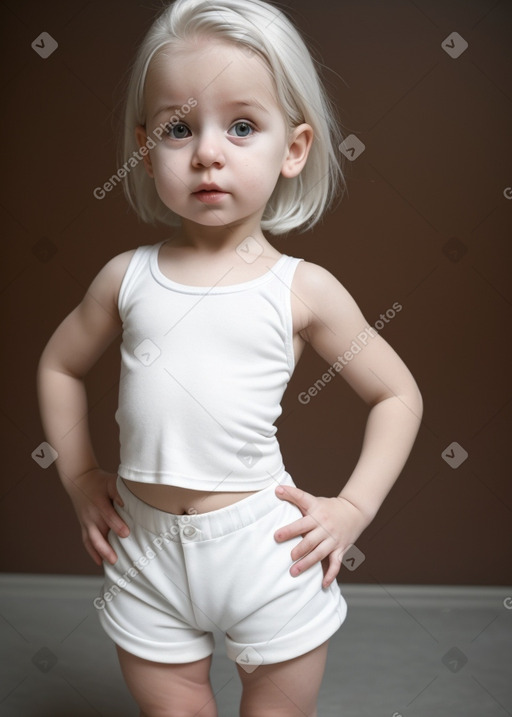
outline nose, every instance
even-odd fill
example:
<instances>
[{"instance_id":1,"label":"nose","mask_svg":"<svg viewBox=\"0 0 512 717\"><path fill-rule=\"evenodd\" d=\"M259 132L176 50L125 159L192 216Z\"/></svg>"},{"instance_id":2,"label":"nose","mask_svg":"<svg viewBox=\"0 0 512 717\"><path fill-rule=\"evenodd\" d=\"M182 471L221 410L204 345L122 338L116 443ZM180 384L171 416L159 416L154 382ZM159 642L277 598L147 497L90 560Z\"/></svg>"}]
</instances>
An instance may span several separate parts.
<instances>
[{"instance_id":1,"label":"nose","mask_svg":"<svg viewBox=\"0 0 512 717\"><path fill-rule=\"evenodd\" d=\"M222 140L221 136L212 129L196 135L196 144L192 161L194 167L209 167L213 165L223 166L225 163L225 159L221 144Z\"/></svg>"}]
</instances>

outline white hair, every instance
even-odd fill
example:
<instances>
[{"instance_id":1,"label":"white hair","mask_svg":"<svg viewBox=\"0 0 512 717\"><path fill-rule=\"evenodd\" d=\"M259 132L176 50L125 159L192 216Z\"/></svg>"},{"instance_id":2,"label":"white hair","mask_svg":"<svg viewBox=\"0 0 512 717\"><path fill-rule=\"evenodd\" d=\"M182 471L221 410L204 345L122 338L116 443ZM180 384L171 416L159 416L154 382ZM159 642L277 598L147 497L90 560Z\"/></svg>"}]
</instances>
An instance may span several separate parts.
<instances>
[{"instance_id":1,"label":"white hair","mask_svg":"<svg viewBox=\"0 0 512 717\"><path fill-rule=\"evenodd\" d=\"M319 64L311 55L303 39L287 17L276 7L260 0L176 0L157 17L144 38L132 66L126 101L124 135L121 151L121 164L125 165L139 149L135 134L136 125L146 125L144 90L147 73L152 58L162 48L204 35L230 41L249 52L255 52L264 60L275 82L278 100L291 129L305 122L313 127L314 137L306 165L296 178L280 177L262 215L261 228L277 236L299 228L304 231L314 226L332 203L344 181L338 148L342 138L334 107L330 101L317 72ZM146 172L140 160L123 178L123 185L128 201L142 220L153 224L159 222L172 226L180 225L180 218L165 205L157 194L154 182Z\"/></svg>"}]
</instances>

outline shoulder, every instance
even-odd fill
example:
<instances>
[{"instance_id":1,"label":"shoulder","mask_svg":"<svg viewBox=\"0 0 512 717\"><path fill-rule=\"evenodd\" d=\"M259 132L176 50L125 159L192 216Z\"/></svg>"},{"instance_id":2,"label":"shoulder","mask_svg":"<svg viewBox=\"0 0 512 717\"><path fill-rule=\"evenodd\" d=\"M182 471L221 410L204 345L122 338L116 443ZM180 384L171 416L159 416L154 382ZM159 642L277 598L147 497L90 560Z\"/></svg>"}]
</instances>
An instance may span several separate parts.
<instances>
[{"instance_id":1,"label":"shoulder","mask_svg":"<svg viewBox=\"0 0 512 717\"><path fill-rule=\"evenodd\" d=\"M103 267L98 274L96 278L107 279L107 278L112 281L117 281L122 280L131 261L137 249L133 249L117 255L110 259Z\"/></svg>"},{"instance_id":2,"label":"shoulder","mask_svg":"<svg viewBox=\"0 0 512 717\"><path fill-rule=\"evenodd\" d=\"M304 300L309 300L314 303L323 302L331 298L336 299L346 299L351 296L335 275L325 268L320 265L306 261L300 261L297 266L294 277L294 290L297 288Z\"/></svg>"},{"instance_id":3,"label":"shoulder","mask_svg":"<svg viewBox=\"0 0 512 717\"><path fill-rule=\"evenodd\" d=\"M89 296L106 308L113 309L117 307L117 302L120 289L126 271L134 255L136 250L132 249L115 256L106 263L97 274L90 285L86 295L86 300Z\"/></svg>"},{"instance_id":4,"label":"shoulder","mask_svg":"<svg viewBox=\"0 0 512 717\"><path fill-rule=\"evenodd\" d=\"M108 261L98 273L92 282L91 287L96 286L107 286L119 289L121 283L128 267L137 249L133 249L117 255Z\"/></svg>"},{"instance_id":5,"label":"shoulder","mask_svg":"<svg viewBox=\"0 0 512 717\"><path fill-rule=\"evenodd\" d=\"M307 328L322 324L330 324L336 319L352 316L356 314L360 315L359 308L350 293L334 274L320 265L306 261L300 261L297 266L293 283L293 291L297 296L300 302L304 306L307 317L304 323Z\"/></svg>"},{"instance_id":6,"label":"shoulder","mask_svg":"<svg viewBox=\"0 0 512 717\"><path fill-rule=\"evenodd\" d=\"M315 285L319 284L328 277L336 278L329 271L320 265L304 260L298 262L296 271L296 275L302 285L314 288Z\"/></svg>"}]
</instances>

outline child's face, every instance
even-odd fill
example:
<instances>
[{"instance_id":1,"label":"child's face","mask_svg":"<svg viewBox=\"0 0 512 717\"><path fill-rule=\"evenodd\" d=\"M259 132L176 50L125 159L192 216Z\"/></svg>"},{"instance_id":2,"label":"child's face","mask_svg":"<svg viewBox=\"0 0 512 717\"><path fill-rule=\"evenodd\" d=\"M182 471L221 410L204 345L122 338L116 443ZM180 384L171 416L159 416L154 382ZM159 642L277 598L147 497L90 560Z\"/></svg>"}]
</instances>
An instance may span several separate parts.
<instances>
[{"instance_id":1,"label":"child's face","mask_svg":"<svg viewBox=\"0 0 512 717\"><path fill-rule=\"evenodd\" d=\"M303 125L290 132L277 101L272 79L263 61L255 54L248 54L232 44L219 40L203 39L196 42L165 50L157 55L151 63L145 86L146 126L137 128L138 144L143 144L163 122L174 116L173 125L168 127L145 161L147 171L154 179L157 191L164 204L181 217L204 226L215 226L259 222L280 175L291 177L299 173L306 160L312 137L310 125ZM198 193L201 184L215 184L222 192ZM176 121L178 109L184 119Z\"/></svg>"}]
</instances>

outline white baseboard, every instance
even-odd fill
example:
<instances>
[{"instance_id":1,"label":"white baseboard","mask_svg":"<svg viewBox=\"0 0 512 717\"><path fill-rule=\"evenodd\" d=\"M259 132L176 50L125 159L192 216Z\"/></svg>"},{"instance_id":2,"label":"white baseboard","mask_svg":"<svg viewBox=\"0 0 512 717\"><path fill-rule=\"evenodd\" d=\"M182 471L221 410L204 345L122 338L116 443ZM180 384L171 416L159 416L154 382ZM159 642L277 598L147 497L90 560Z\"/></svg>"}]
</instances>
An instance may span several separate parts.
<instances>
[{"instance_id":1,"label":"white baseboard","mask_svg":"<svg viewBox=\"0 0 512 717\"><path fill-rule=\"evenodd\" d=\"M341 590L349 605L355 608L368 607L390 608L411 605L418 607L432 608L441 607L463 609L474 609L502 607L505 598L512 598L512 586L470 586L383 584L348 584L340 583ZM48 598L82 599L98 593L103 583L103 578L99 576L5 573L0 575L0 596L10 597L14 596Z\"/></svg>"}]
</instances>

